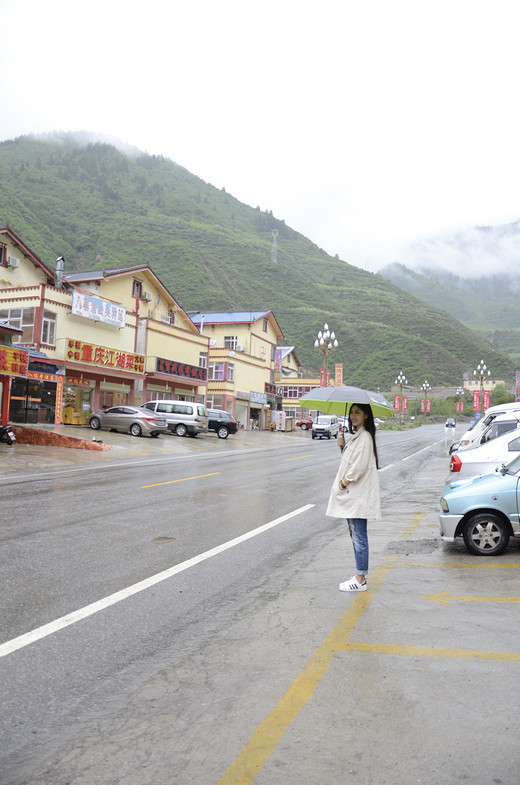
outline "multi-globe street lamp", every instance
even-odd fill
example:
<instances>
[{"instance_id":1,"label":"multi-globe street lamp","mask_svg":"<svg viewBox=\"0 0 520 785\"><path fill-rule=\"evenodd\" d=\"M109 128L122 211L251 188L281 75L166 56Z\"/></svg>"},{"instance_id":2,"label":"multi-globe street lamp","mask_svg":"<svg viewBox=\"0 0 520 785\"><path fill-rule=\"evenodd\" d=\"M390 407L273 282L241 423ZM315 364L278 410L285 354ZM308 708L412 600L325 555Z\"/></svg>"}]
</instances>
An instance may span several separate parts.
<instances>
[{"instance_id":1,"label":"multi-globe street lamp","mask_svg":"<svg viewBox=\"0 0 520 785\"><path fill-rule=\"evenodd\" d=\"M478 411L480 412L481 404L483 408L483 404L484 380L490 376L490 371L482 359L481 362L477 365L477 369L473 372L475 377L479 380L480 387L479 388L479 402Z\"/></svg>"},{"instance_id":2,"label":"multi-globe street lamp","mask_svg":"<svg viewBox=\"0 0 520 785\"><path fill-rule=\"evenodd\" d=\"M421 390L423 391L423 406L424 418L424 422L426 422L426 412L427 406L426 402L427 398L427 393L432 389L429 383L425 380L421 386Z\"/></svg>"},{"instance_id":3,"label":"multi-globe street lamp","mask_svg":"<svg viewBox=\"0 0 520 785\"><path fill-rule=\"evenodd\" d=\"M402 421L403 399L403 385L409 384L405 376L401 371L398 375L394 383L399 386L399 424L401 427Z\"/></svg>"},{"instance_id":4,"label":"multi-globe street lamp","mask_svg":"<svg viewBox=\"0 0 520 785\"><path fill-rule=\"evenodd\" d=\"M329 356L338 349L338 342L335 336L335 333L330 331L327 323L325 323L323 329L318 332L314 345L315 350L319 352L323 358L324 387L328 384L327 378L328 360Z\"/></svg>"}]
</instances>

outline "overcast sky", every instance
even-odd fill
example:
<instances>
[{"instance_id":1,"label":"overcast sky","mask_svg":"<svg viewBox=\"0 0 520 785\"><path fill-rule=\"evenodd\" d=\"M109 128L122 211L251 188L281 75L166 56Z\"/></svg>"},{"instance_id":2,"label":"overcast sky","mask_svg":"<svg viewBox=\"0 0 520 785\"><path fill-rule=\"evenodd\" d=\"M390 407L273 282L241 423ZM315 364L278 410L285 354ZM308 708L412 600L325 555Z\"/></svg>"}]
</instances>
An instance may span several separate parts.
<instances>
[{"instance_id":1,"label":"overcast sky","mask_svg":"<svg viewBox=\"0 0 520 785\"><path fill-rule=\"evenodd\" d=\"M119 139L152 154L161 154L251 206L269 210L331 254L373 271L392 261L413 261L408 248L418 240L483 224L499 225L520 220L519 91L519 0L297 0L88 0L0 0L0 141L31 133L89 130Z\"/></svg>"}]
</instances>

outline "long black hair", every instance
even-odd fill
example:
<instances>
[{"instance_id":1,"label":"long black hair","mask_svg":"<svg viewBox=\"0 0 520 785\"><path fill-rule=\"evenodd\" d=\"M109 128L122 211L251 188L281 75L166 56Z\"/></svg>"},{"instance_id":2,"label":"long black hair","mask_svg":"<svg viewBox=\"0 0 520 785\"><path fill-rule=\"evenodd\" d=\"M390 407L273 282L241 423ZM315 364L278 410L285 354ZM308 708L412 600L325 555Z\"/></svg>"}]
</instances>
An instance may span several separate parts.
<instances>
[{"instance_id":1,"label":"long black hair","mask_svg":"<svg viewBox=\"0 0 520 785\"><path fill-rule=\"evenodd\" d=\"M376 428L371 406L368 404L358 403L360 404L351 404L357 406L367 415L364 425L365 430L370 434L372 438L374 455L376 463L376 466L379 470L379 463L376 442ZM349 412L348 421L348 431L352 434L356 432L352 424Z\"/></svg>"}]
</instances>

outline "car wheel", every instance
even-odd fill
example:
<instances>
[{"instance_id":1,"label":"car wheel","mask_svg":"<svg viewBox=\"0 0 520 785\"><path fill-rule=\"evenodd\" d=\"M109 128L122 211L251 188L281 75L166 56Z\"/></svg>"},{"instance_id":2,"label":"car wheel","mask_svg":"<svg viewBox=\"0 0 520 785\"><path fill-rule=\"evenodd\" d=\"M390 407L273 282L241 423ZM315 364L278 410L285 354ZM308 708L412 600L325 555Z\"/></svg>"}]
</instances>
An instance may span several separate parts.
<instances>
[{"instance_id":1,"label":"car wheel","mask_svg":"<svg viewBox=\"0 0 520 785\"><path fill-rule=\"evenodd\" d=\"M331 434L329 431L328 436L329 441L331 438Z\"/></svg>"},{"instance_id":2,"label":"car wheel","mask_svg":"<svg viewBox=\"0 0 520 785\"><path fill-rule=\"evenodd\" d=\"M188 434L191 438L195 438L197 436L197 432L191 431L189 431Z\"/></svg>"},{"instance_id":3,"label":"car wheel","mask_svg":"<svg viewBox=\"0 0 520 785\"><path fill-rule=\"evenodd\" d=\"M463 530L463 536L466 547L468 551L476 555L491 556L499 555L504 552L507 547L510 537L510 533L504 521L496 515L489 513L482 513L472 516L466 523Z\"/></svg>"},{"instance_id":4,"label":"car wheel","mask_svg":"<svg viewBox=\"0 0 520 785\"><path fill-rule=\"evenodd\" d=\"M308 427L306 423L302 423L301 426L301 430L307 430L308 428Z\"/></svg>"},{"instance_id":5,"label":"car wheel","mask_svg":"<svg viewBox=\"0 0 520 785\"><path fill-rule=\"evenodd\" d=\"M90 428L96 430L100 429L101 426L100 421L98 417L92 417L89 422Z\"/></svg>"},{"instance_id":6,"label":"car wheel","mask_svg":"<svg viewBox=\"0 0 520 785\"><path fill-rule=\"evenodd\" d=\"M142 435L142 430L141 426L137 423L133 423L130 427L130 431L131 435L138 437Z\"/></svg>"},{"instance_id":7,"label":"car wheel","mask_svg":"<svg viewBox=\"0 0 520 785\"><path fill-rule=\"evenodd\" d=\"M186 436L187 432L187 427L183 424L178 424L175 429L175 431L176 435L182 437Z\"/></svg>"},{"instance_id":8,"label":"car wheel","mask_svg":"<svg viewBox=\"0 0 520 785\"><path fill-rule=\"evenodd\" d=\"M315 439L316 437L314 433L312 433L312 439Z\"/></svg>"},{"instance_id":9,"label":"car wheel","mask_svg":"<svg viewBox=\"0 0 520 785\"><path fill-rule=\"evenodd\" d=\"M159 432L151 432L151 437L156 438L159 436Z\"/></svg>"},{"instance_id":10,"label":"car wheel","mask_svg":"<svg viewBox=\"0 0 520 785\"><path fill-rule=\"evenodd\" d=\"M223 426L222 426L217 429L217 434L220 439L225 439L228 437L229 433L227 428Z\"/></svg>"}]
</instances>

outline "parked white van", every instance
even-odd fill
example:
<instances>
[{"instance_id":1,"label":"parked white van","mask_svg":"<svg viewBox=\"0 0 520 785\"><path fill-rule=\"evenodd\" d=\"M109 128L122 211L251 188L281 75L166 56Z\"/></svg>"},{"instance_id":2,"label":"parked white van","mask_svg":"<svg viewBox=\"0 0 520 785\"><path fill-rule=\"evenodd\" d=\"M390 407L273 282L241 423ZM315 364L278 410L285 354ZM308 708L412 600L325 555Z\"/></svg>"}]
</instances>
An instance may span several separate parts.
<instances>
[{"instance_id":1,"label":"parked white van","mask_svg":"<svg viewBox=\"0 0 520 785\"><path fill-rule=\"evenodd\" d=\"M333 436L337 439L339 428L338 416L333 415L320 415L312 422L312 439L325 437L329 439Z\"/></svg>"},{"instance_id":2,"label":"parked white van","mask_svg":"<svg viewBox=\"0 0 520 785\"><path fill-rule=\"evenodd\" d=\"M168 429L179 436L186 436L195 437L200 433L208 430L208 413L205 406L199 403L187 401L166 400L153 400L142 404L142 408L148 409L164 417L167 421Z\"/></svg>"},{"instance_id":3,"label":"parked white van","mask_svg":"<svg viewBox=\"0 0 520 785\"><path fill-rule=\"evenodd\" d=\"M513 402L494 406L487 409L482 417L463 434L455 446L452 446L450 452L455 452L462 449L466 450L479 445L481 436L488 426L499 416L515 412L520 413L520 401Z\"/></svg>"}]
</instances>

